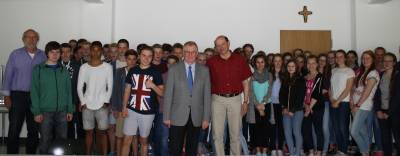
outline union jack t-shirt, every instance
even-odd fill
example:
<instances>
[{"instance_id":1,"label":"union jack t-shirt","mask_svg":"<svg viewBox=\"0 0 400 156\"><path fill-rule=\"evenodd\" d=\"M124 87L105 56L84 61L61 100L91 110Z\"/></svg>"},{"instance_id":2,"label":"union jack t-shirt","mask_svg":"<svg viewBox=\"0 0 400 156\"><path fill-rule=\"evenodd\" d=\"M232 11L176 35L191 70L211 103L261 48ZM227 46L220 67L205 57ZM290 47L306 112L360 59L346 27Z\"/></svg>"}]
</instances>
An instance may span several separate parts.
<instances>
[{"instance_id":1,"label":"union jack t-shirt","mask_svg":"<svg viewBox=\"0 0 400 156\"><path fill-rule=\"evenodd\" d=\"M163 84L161 73L155 68L152 66L148 68L144 69L142 69L138 66L135 67L131 69L130 69L127 75L126 79L126 83L130 84L131 86L131 92L128 103L127 107L132 110L141 114L155 114L158 109L158 107L157 94L151 89L146 87L145 82L148 80L152 80L154 84L158 86Z\"/></svg>"}]
</instances>

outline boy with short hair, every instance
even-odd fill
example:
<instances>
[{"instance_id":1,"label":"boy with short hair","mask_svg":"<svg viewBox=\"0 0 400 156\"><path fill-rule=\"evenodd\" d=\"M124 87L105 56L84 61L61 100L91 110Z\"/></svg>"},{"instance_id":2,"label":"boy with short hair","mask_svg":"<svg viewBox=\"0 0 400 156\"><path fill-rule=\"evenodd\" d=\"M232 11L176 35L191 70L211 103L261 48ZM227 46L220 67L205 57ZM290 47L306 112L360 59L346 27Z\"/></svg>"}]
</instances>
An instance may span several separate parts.
<instances>
[{"instance_id":1,"label":"boy with short hair","mask_svg":"<svg viewBox=\"0 0 400 156\"><path fill-rule=\"evenodd\" d=\"M141 155L143 156L147 155L147 150L148 146L147 139L151 130L155 114L157 112L158 106L157 96L163 96L163 85L161 73L151 65L152 60L153 56L153 49L147 46L140 49L139 56L140 62L139 66L137 66L129 70L128 74L125 81L126 84L124 93L123 104L123 108L122 115L125 119L123 130L125 136L123 141L122 152L124 156L129 154L129 147L132 141L137 134L139 128L140 137L139 141L141 145Z\"/></svg>"},{"instance_id":2,"label":"boy with short hair","mask_svg":"<svg viewBox=\"0 0 400 156\"><path fill-rule=\"evenodd\" d=\"M98 40L92 43L90 50L90 58L89 62L82 65L79 72L77 89L79 97L81 102L80 107L80 111L82 111L83 121L83 127L86 132L86 154L91 156L92 152L93 134L93 130L97 124L96 135L100 138L97 138L97 142L99 146L100 151L102 155L107 155L107 137L106 132L108 128L108 106L111 97L113 84L113 73L111 65L102 61L101 62L102 49L102 45Z\"/></svg>"},{"instance_id":3,"label":"boy with short hair","mask_svg":"<svg viewBox=\"0 0 400 156\"><path fill-rule=\"evenodd\" d=\"M31 92L30 94L32 103L31 110L34 115L34 120L40 124L40 135L41 133L39 149L40 154L50 154L49 150L53 137L53 131L55 131L55 137L58 141L67 139L67 121L72 121L72 114L74 111L74 106L72 100L71 82L68 70L58 63L58 59L60 58L60 44L54 41L52 41L46 44L45 51L48 60L35 66L32 73L32 79Z\"/></svg>"}]
</instances>

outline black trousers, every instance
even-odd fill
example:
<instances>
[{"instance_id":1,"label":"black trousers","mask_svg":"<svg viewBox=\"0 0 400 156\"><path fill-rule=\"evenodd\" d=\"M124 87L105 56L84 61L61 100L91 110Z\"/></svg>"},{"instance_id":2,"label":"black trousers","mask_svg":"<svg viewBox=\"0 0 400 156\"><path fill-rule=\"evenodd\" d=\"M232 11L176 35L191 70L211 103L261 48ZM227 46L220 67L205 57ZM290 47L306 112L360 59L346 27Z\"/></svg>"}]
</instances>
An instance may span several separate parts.
<instances>
[{"instance_id":1,"label":"black trousers","mask_svg":"<svg viewBox=\"0 0 400 156\"><path fill-rule=\"evenodd\" d=\"M392 147L393 143L392 138L392 125L390 117L387 119L378 119L379 124L381 131L382 145L384 153L385 156L391 156L393 148Z\"/></svg>"},{"instance_id":2,"label":"black trousers","mask_svg":"<svg viewBox=\"0 0 400 156\"><path fill-rule=\"evenodd\" d=\"M11 98L12 104L9 113L9 125L7 143L7 154L18 154L19 150L19 141L21 129L24 122L26 119L27 129L26 154L36 154L36 150L39 142L38 135L38 123L34 122L34 117L30 109L31 105L30 94L29 92L11 91Z\"/></svg>"},{"instance_id":3,"label":"black trousers","mask_svg":"<svg viewBox=\"0 0 400 156\"><path fill-rule=\"evenodd\" d=\"M400 155L399 152L400 154L400 127L399 120L398 120L400 116L397 113L395 117L393 114L391 119L392 125L392 130L394 139L396 143L395 142L395 147L397 151L397 155ZM400 112L398 112L399 113L400 115Z\"/></svg>"},{"instance_id":4,"label":"black trousers","mask_svg":"<svg viewBox=\"0 0 400 156\"><path fill-rule=\"evenodd\" d=\"M197 154L198 139L200 130L200 127L194 127L193 122L192 124L191 114L189 114L189 118L185 126L175 126L171 125L169 132L169 151L171 156L181 156L184 142L186 140L185 150L186 156L196 156Z\"/></svg>"},{"instance_id":5,"label":"black trousers","mask_svg":"<svg viewBox=\"0 0 400 156\"><path fill-rule=\"evenodd\" d=\"M270 113L267 113L267 109L264 110L265 114L265 116L261 116L259 111L256 108L255 111L255 118L256 122L255 127L254 133L255 132L254 146L257 147L264 147L266 148L270 146L271 142L271 125L269 121L268 122Z\"/></svg>"},{"instance_id":6,"label":"black trousers","mask_svg":"<svg viewBox=\"0 0 400 156\"><path fill-rule=\"evenodd\" d=\"M250 139L249 144L250 147L254 147L254 141L256 137L255 134L255 124L249 123L249 134L250 138L248 139Z\"/></svg>"},{"instance_id":7,"label":"black trousers","mask_svg":"<svg viewBox=\"0 0 400 156\"><path fill-rule=\"evenodd\" d=\"M68 131L67 135L68 139L84 139L85 137L85 130L83 128L82 112L74 112L73 114L73 118L71 122L68 122Z\"/></svg>"},{"instance_id":8,"label":"black trousers","mask_svg":"<svg viewBox=\"0 0 400 156\"><path fill-rule=\"evenodd\" d=\"M308 117L304 117L303 121L302 130L304 146L303 147L305 152L307 152L312 149L314 149L313 134L313 127L315 132L317 140L317 144L316 142L318 152L323 150L324 141L323 128L323 123L324 109L314 109L312 115L311 113Z\"/></svg>"}]
</instances>

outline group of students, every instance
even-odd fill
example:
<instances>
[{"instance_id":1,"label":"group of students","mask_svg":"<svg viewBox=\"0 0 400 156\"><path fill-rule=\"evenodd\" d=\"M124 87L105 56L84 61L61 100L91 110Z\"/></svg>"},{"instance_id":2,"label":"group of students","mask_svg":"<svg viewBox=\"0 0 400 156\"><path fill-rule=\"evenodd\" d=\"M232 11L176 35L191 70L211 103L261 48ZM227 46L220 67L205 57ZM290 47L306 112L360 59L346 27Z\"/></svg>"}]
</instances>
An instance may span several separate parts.
<instances>
[{"instance_id":1,"label":"group of students","mask_svg":"<svg viewBox=\"0 0 400 156\"><path fill-rule=\"evenodd\" d=\"M11 91L6 97L5 102L10 111L10 123L7 153L18 153L18 137L22 123L21 114L26 115L28 126L28 138L27 153L35 154L35 125L28 121L30 114L35 122L39 123L40 140L39 149L40 154L50 154L49 148L54 139L64 141L68 138L85 138L85 154L93 154L93 139L96 135L97 150L100 154L127 155L131 153L137 156L140 143L140 155L147 155L150 143L153 147L155 155L181 154L183 148L186 148L186 155L196 155L193 146L207 144L207 135L217 155L223 153L223 146L228 145L225 138L223 143L221 133L228 133L222 129L229 129L231 146L231 154L238 154L235 149L237 144L235 126L240 127L240 142L242 154L271 155L325 155L337 148L337 155L347 155L350 142L350 134L362 155L368 155L372 152L371 145L375 143L375 154L392 155L392 146L396 144L396 150L400 152L400 126L395 120L400 118L400 106L396 101L400 100L400 77L396 56L380 47L372 51L362 52L360 67L356 52L339 50L316 56L297 48L291 53L265 55L263 50L253 55L254 49L253 45L247 44L233 51L231 56L229 49L229 40L224 36L217 38L215 42L216 50L209 48L203 53L198 53L195 42L190 41L182 45L178 43L172 46L168 44L148 46L144 44L139 44L136 51L129 48L129 42L122 38L118 43L103 45L98 40L90 43L83 39L61 44L55 41L47 42L44 52L35 48L40 35L35 30L27 30L23 36L25 47L15 50L10 56L6 69L5 91ZM238 78L226 73L220 69L241 73L239 83L243 81L243 103L237 114L232 114L234 100L231 105L226 100L238 97L239 94L218 94L215 82ZM195 85L203 84L200 105L198 101L182 106L176 106L186 94L177 96L173 83L173 78L180 74L178 68L172 67L179 62L185 62L183 66L191 65L185 70L190 73L185 76L189 82L182 82L178 76L177 83L187 83L190 99L199 95L192 95L192 90ZM172 114L178 108L189 108L189 120L177 127L180 115ZM227 116L219 119L220 113L222 106L227 108ZM202 76L205 82L200 83L196 76L201 71L207 73ZM247 61L248 65L232 67L242 61ZM224 61L219 51L227 53L228 58ZM28 80L25 85L15 83ZM243 117L243 122L232 121ZM202 108L191 111L191 107ZM198 62L191 69L193 61ZM221 89L226 84L218 84ZM174 68L172 75L167 73ZM183 48L192 48L192 52ZM221 75L216 81L217 73ZM16 69L28 68L24 71ZM31 104L26 107L23 103ZM217 67L218 63L224 67ZM181 135L186 132L192 134ZM182 146L186 141L186 147Z\"/></svg>"},{"instance_id":2,"label":"group of students","mask_svg":"<svg viewBox=\"0 0 400 156\"><path fill-rule=\"evenodd\" d=\"M400 93L400 76L397 65L397 58L393 53L387 52L382 47L378 47L374 52L369 50L362 53L360 66L358 66L357 52L351 51L347 53L343 49L316 56L298 49L292 53L276 54L271 54L267 56L262 52L255 55L249 60L254 68L254 72L251 81L251 99L246 121L250 129L250 142L255 148L258 156L270 149L273 155L283 155L282 149L287 145L289 155L299 155L303 153L307 155L325 155L337 148L336 155L349 155L350 136L355 142L361 154L366 156L370 154L392 156L393 138L396 142L396 148L399 152L400 127L397 120L400 116L400 107L398 102ZM374 148L370 145L374 144Z\"/></svg>"}]
</instances>

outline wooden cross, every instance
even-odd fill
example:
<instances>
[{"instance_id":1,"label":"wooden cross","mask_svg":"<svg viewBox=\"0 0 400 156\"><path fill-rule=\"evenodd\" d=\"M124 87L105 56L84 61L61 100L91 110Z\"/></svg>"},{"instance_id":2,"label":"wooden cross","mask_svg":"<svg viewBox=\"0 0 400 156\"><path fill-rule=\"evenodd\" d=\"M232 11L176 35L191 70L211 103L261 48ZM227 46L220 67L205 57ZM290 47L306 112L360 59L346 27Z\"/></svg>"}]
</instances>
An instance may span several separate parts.
<instances>
[{"instance_id":1,"label":"wooden cross","mask_svg":"<svg viewBox=\"0 0 400 156\"><path fill-rule=\"evenodd\" d=\"M304 20L304 23L307 23L308 19L308 15L312 15L312 12L310 11L308 11L307 6L303 6L303 10L299 12L298 13L298 14L303 16Z\"/></svg>"}]
</instances>

